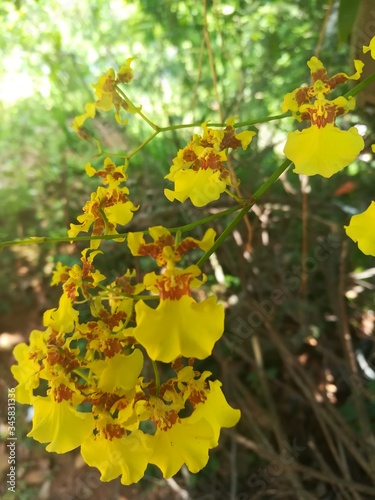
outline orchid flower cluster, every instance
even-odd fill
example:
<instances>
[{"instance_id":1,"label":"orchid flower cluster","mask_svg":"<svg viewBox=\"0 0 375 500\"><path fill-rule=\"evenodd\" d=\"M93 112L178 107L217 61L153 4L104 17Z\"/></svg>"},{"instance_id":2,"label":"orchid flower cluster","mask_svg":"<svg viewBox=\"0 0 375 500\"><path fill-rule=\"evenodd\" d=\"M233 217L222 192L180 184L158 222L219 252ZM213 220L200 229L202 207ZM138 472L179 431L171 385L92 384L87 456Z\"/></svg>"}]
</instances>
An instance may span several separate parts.
<instances>
[{"instance_id":1,"label":"orchid flower cluster","mask_svg":"<svg viewBox=\"0 0 375 500\"><path fill-rule=\"evenodd\" d=\"M19 402L34 405L33 428L28 435L43 443L49 443L46 450L63 453L80 446L84 460L101 471L103 482L120 476L124 485L136 482L142 478L149 463L157 465L165 477L172 477L185 463L192 472L198 472L208 461L208 450L217 446L221 427L232 427L239 420L240 412L229 406L222 392L220 382L208 380L210 372L201 373L193 368L194 360L207 358L224 330L224 313L222 305L212 296L198 303L191 294L206 278L196 265L181 269L175 265L185 253L194 248L208 249L216 234L209 228L202 240L187 237L178 243L166 228L158 226L148 229L153 241L146 244L143 233L128 233L127 244L133 256L150 256L164 272L146 274L142 282L134 283L135 273L129 270L106 285L101 284L107 279L93 264L101 250L87 248L82 251L81 264L70 267L58 264L53 275L52 284L62 283L62 293L58 308L47 311L44 316L45 331L32 331L29 345L19 344L13 352L19 364L13 367L13 374L18 381L17 396ZM159 362L170 363L172 375L161 384L157 368L153 380L142 375L142 371L147 368L146 355L150 366ZM156 308L145 305L147 301L159 303ZM88 304L89 312L80 305ZM146 289L152 293L141 295Z\"/></svg>"},{"instance_id":2,"label":"orchid flower cluster","mask_svg":"<svg viewBox=\"0 0 375 500\"><path fill-rule=\"evenodd\" d=\"M87 233L89 244L81 253L81 264L69 267L58 262L52 278L52 285L63 286L58 307L45 312L43 320L45 330L31 332L29 344L19 344L13 349L17 364L11 368L17 383L17 402L34 406L32 429L28 435L47 446L48 452L65 453L79 447L86 463L99 469L104 482L120 477L123 484L139 482L149 464L157 465L166 479L175 475L184 463L191 472L196 473L207 464L210 450L218 445L221 428L234 426L240 420L240 411L231 407L227 402L218 380L212 380L211 372L194 370L194 361L208 358L224 330L224 307L214 295L199 300L197 291L207 280L198 263L187 265L185 254L201 249L207 258L228 234L218 236L212 228L207 229L202 239L183 237L186 228L170 229L159 224L139 232L122 232L139 207L132 202L126 185L130 154L124 156L124 165L117 165L108 155L99 171L87 162L86 173L91 177L97 177L101 184L85 204L76 224L72 224L67 234L73 242L80 233ZM290 111L297 120L310 120L310 128L289 133L284 152L289 160L254 195L252 201L242 200L235 224L245 215L255 201L293 161L296 173L329 177L352 162L364 147L363 140L355 127L346 131L338 129L335 119L355 108L355 97L326 98L332 90L349 79L359 79L363 63L354 61L356 72L351 77L342 72L330 78L321 61L314 57L308 62L313 84L300 87L285 97L282 111ZM164 189L167 200L183 203L189 199L194 206L201 207L230 192L238 184L227 164L229 150L246 149L256 132L248 130L237 132L236 119L230 118L216 130L204 121L202 134L195 134L190 142L178 152L166 178L174 183L174 190ZM87 118L94 118L97 111L114 111L118 124L126 124L123 112L137 114L155 130L152 136L174 127L158 128L131 101L120 86L131 83L133 76L131 65L134 58L129 58L116 74L112 68L93 85L97 100L86 105L86 113L75 118L72 126L83 139L90 140L90 135L83 126ZM102 239L110 239L126 245L134 258L154 260L156 270L139 277L132 268L111 281L96 267ZM375 254L375 201L364 214L353 217L346 231L365 253ZM375 51L375 37L365 50Z\"/></svg>"}]
</instances>

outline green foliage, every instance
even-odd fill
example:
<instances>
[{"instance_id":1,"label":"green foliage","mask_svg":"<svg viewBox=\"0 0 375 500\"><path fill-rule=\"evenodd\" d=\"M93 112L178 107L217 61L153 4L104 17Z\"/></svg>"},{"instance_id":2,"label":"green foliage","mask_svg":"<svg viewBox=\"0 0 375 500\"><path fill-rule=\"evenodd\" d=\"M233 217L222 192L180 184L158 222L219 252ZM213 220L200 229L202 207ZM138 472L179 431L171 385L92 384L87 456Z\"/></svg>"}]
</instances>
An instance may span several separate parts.
<instances>
[{"instance_id":1,"label":"green foliage","mask_svg":"<svg viewBox=\"0 0 375 500\"><path fill-rule=\"evenodd\" d=\"M0 240L7 240L35 235L65 236L69 223L73 222L96 182L84 174L84 163L89 160L94 166L102 164L93 145L77 138L70 126L75 115L83 113L83 103L95 100L90 87L108 67L119 68L127 57L134 56L135 84L129 90L132 101L141 104L146 114L159 125L220 120L220 112L215 93L207 51L202 45L203 34L202 5L194 1L113 0L109 3L103 0L72 2L21 0L3 2L0 8L0 55L4 64L0 69L0 89L2 93L0 132ZM217 88L224 118L231 115L243 120L279 113L284 94L310 78L306 62L314 52L328 4L326 0L269 1L221 0L208 4L207 18L217 77ZM271 291L279 287L283 275L301 263L302 232L300 178L288 171L283 182L276 184L264 200L263 211L271 214L264 224L251 214L254 235L252 261L239 263L242 254L237 246L224 245L217 254L225 275L225 286L235 295L243 286L260 301L269 298ZM320 177L312 177L309 182L314 196L309 201L309 251L313 251L318 240L346 225L353 211L364 209L373 197L374 159L365 163L361 160L329 181ZM175 225L190 222L182 209L166 211L167 203L160 195L167 182L163 179L176 152L191 138L191 129L160 135L131 160L129 184L134 202L143 201L144 217L131 228L144 228L163 218ZM330 260L309 275L309 295L303 311L299 296L288 296L275 313L277 325L285 336L298 331L297 310L317 339L332 333L324 318L334 309L327 299L327 277L339 269L339 253L336 249ZM274 170L280 159L284 136L296 123L287 118L274 124L262 124L250 150L235 153L231 160L239 177L243 194L249 197ZM45 265L59 260L68 266L78 262L77 256L68 254L64 247L50 246L30 260L8 250L0 254L1 274L0 313L7 312L14 301L30 301L26 284L37 273L43 275ZM337 26L329 27L322 46L321 57L333 73L337 70L351 70L346 43L360 1L340 0ZM122 154L130 152L148 136L150 131L143 121L134 119L122 130L114 124L113 117L104 114L94 123L86 126L95 136L101 136L104 149ZM96 258L105 274L118 273L127 268L129 256L120 245L107 242L113 261ZM369 269L373 260L363 255L352 242L348 241L348 269ZM264 403L257 373L248 371L243 378L260 402ZM278 359L265 371L271 383L284 376ZM348 400L341 408L341 415L352 425L356 419L353 402ZM218 471L218 457L214 454L207 471L201 473L204 480ZM368 295L360 293L356 301L358 309L371 307ZM355 183L355 189L342 195L334 194L349 179ZM27 279L14 271L24 264L29 268ZM303 337L295 335L296 350L303 345ZM149 272L148 262L143 261L141 271ZM226 359L233 357L233 351L223 353ZM264 232L270 243L263 244ZM206 287L214 281L210 275ZM209 368L216 374L219 368Z\"/></svg>"},{"instance_id":2,"label":"green foliage","mask_svg":"<svg viewBox=\"0 0 375 500\"><path fill-rule=\"evenodd\" d=\"M108 3L100 0L62 3L58 2L26 0L3 3L0 24L0 54L3 64L0 70L0 79L3 102L0 106L3 118L0 125L0 159L2 166L0 189L0 239L7 240L35 235L64 236L92 189L84 173L84 161L95 153L91 145L78 139L70 127L73 117L83 112L83 103L94 99L90 86L110 65L117 69L131 54L138 57L135 66L135 85L130 89L132 101L141 104L151 119L164 126L175 123L219 119L207 52L201 45L203 33L202 6L193 1L175 2L170 0L129 2L113 1L109 10ZM245 2L237 0L209 6L207 18L216 67L218 89L224 116L236 115L242 120L279 112L283 94L308 76L305 62L317 40L317 28L324 17L324 0L291 4L283 0ZM188 130L180 133L172 132L156 139L142 150L133 161L130 186L135 199L143 197L144 192L152 193L157 185L161 189L172 158L192 133ZM124 132L116 127L110 117L103 116L98 125L88 125L95 135L102 136L104 147L112 151L129 152L150 133L143 121L131 120ZM250 192L255 178L263 179L273 170L276 157L273 152L274 142L271 138L268 144L260 144L250 152L234 158L243 179L244 192ZM291 123L281 123L287 131Z\"/></svg>"},{"instance_id":3,"label":"green foliage","mask_svg":"<svg viewBox=\"0 0 375 500\"><path fill-rule=\"evenodd\" d=\"M338 37L340 43L346 42L352 30L356 17L359 7L361 0L340 0L339 4L338 23Z\"/></svg>"}]
</instances>

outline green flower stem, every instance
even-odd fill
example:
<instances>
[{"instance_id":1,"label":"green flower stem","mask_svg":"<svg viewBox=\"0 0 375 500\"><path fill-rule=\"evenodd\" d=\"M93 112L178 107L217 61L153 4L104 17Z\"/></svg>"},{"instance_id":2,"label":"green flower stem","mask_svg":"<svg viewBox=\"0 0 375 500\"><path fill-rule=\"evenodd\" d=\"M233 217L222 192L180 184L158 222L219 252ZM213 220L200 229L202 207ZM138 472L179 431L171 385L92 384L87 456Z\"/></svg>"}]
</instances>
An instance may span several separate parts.
<instances>
[{"instance_id":1,"label":"green flower stem","mask_svg":"<svg viewBox=\"0 0 375 500\"><path fill-rule=\"evenodd\" d=\"M132 157L159 134L164 132L187 128L200 127L202 123L193 123L189 124L184 124L174 125L163 127L158 127L157 125L153 124L152 128L156 131L149 136L149 137L130 153L127 155L123 155L113 154L109 152L100 151L101 154L106 154L123 158L128 159ZM256 124L268 122L292 116L288 113L283 114L262 118L255 120L250 120L242 122L235 123L234 126L235 129L240 127L256 125ZM225 123L209 123L209 127L225 127ZM144 115L139 112L138 114L148 123L152 123Z\"/></svg>"},{"instance_id":2,"label":"green flower stem","mask_svg":"<svg viewBox=\"0 0 375 500\"><path fill-rule=\"evenodd\" d=\"M151 361L153 368L155 377L155 381L157 390L157 393L159 393L160 387L160 376L158 368L156 362L153 360L151 360Z\"/></svg>"},{"instance_id":3,"label":"green flower stem","mask_svg":"<svg viewBox=\"0 0 375 500\"><path fill-rule=\"evenodd\" d=\"M264 123L277 120L283 119L288 117L292 117L292 115L288 112L289 113L285 113L277 115L262 118L255 120L250 120L242 122L239 122L234 124L234 128L238 128L246 126L250 126L255 125L259 123Z\"/></svg>"},{"instance_id":4,"label":"green flower stem","mask_svg":"<svg viewBox=\"0 0 375 500\"><path fill-rule=\"evenodd\" d=\"M85 375L82 371L83 370L77 369L73 369L75 370L71 370L88 383L90 383L90 378Z\"/></svg>"},{"instance_id":5,"label":"green flower stem","mask_svg":"<svg viewBox=\"0 0 375 500\"><path fill-rule=\"evenodd\" d=\"M137 114L157 132L159 132L159 127L150 120L143 114L141 110L137 110Z\"/></svg>"},{"instance_id":6,"label":"green flower stem","mask_svg":"<svg viewBox=\"0 0 375 500\"><path fill-rule=\"evenodd\" d=\"M233 230L248 212L255 201L252 202L252 203L245 207L240 211L215 242L211 249L206 252L199 260L196 265L199 267L201 267L217 249L223 242L232 232Z\"/></svg>"},{"instance_id":7,"label":"green flower stem","mask_svg":"<svg viewBox=\"0 0 375 500\"><path fill-rule=\"evenodd\" d=\"M111 152L106 151L102 149L101 149L96 157L99 157L104 155L118 158L127 159L128 157L127 155L123 155Z\"/></svg>"},{"instance_id":8,"label":"green flower stem","mask_svg":"<svg viewBox=\"0 0 375 500\"><path fill-rule=\"evenodd\" d=\"M293 116L289 113L283 113L283 114L265 117L254 120L249 120L241 122L236 123L232 126L235 128L238 128L246 126L250 126L255 125L259 123L263 123L281 119ZM159 127L158 130L162 132L181 129L185 128L200 127L202 122L197 123L173 125L163 127ZM224 127L227 125L224 123L214 123L208 122L209 127Z\"/></svg>"},{"instance_id":9,"label":"green flower stem","mask_svg":"<svg viewBox=\"0 0 375 500\"><path fill-rule=\"evenodd\" d=\"M233 230L239 223L242 219L248 212L251 208L258 200L274 183L286 169L293 163L289 160L285 160L280 166L255 193L246 206L244 206L241 210L218 238L213 245L210 250L206 252L196 264L200 268L217 249L227 237L231 234Z\"/></svg>"},{"instance_id":10,"label":"green flower stem","mask_svg":"<svg viewBox=\"0 0 375 500\"><path fill-rule=\"evenodd\" d=\"M197 123L185 124L172 125L161 127L152 122L142 111L140 107L135 106L122 89L117 86L117 90L121 96L132 110L142 118L155 132L151 135L129 154L124 157L124 158L129 160L132 157L147 144L155 138L159 133L181 129L201 126L201 122ZM288 113L260 118L256 120L249 120L242 122L235 123L233 128L238 128L272 121L282 119L286 117L291 116L290 113ZM225 127L225 123L209 123L209 127ZM99 142L98 148L100 154L112 154L103 151ZM117 156L123 157L119 155L112 155Z\"/></svg>"},{"instance_id":11,"label":"green flower stem","mask_svg":"<svg viewBox=\"0 0 375 500\"><path fill-rule=\"evenodd\" d=\"M107 297L102 297L102 300L109 300L116 299L129 298L136 301L141 300L146 301L159 300L159 295L134 295L122 293L119 293L115 296L112 295ZM105 287L104 286L100 287L98 283L95 287L99 287L104 291L113 294L113 290Z\"/></svg>"},{"instance_id":12,"label":"green flower stem","mask_svg":"<svg viewBox=\"0 0 375 500\"><path fill-rule=\"evenodd\" d=\"M197 127L201 127L201 122L186 124L171 125L164 127L160 127L155 124L133 105L127 96L119 89L118 89L120 93L129 105L137 110L136 112L155 130L156 134L152 136L150 140L158 133L163 132L187 128ZM282 114L259 118L255 120L248 120L240 122L234 124L234 128L238 128L248 126L252 126L261 123L265 123L293 116L288 112ZM375 81L375 72L342 96L346 98L356 95L373 82ZM224 127L226 123L209 123L209 127Z\"/></svg>"},{"instance_id":13,"label":"green flower stem","mask_svg":"<svg viewBox=\"0 0 375 500\"><path fill-rule=\"evenodd\" d=\"M373 73L364 80L358 84L345 94L342 96L346 98L357 95L360 92L373 82L375 81L375 73Z\"/></svg>"},{"instance_id":14,"label":"green flower stem","mask_svg":"<svg viewBox=\"0 0 375 500\"><path fill-rule=\"evenodd\" d=\"M201 126L201 122L173 125L162 127L156 125L144 115L141 111L136 111L157 133L187 128L199 127ZM265 123L293 116L288 112L281 114L266 117L262 117L255 120L248 120L235 123L233 128L238 128L248 126L252 126L261 123ZM375 72L342 96L346 98L356 95L373 82L375 81ZM209 127L225 127L225 123L209 123ZM128 104L134 107L134 106L124 93L121 90L120 92Z\"/></svg>"},{"instance_id":15,"label":"green flower stem","mask_svg":"<svg viewBox=\"0 0 375 500\"><path fill-rule=\"evenodd\" d=\"M242 198L234 193L232 193L227 187L224 192L234 199L238 203L242 203L243 198Z\"/></svg>"},{"instance_id":16,"label":"green flower stem","mask_svg":"<svg viewBox=\"0 0 375 500\"><path fill-rule=\"evenodd\" d=\"M240 209L242 205L237 205L221 212L205 217L191 223L178 227L168 228L168 231L172 233L179 231L182 233L189 231L200 225L203 225L223 216L230 214Z\"/></svg>"},{"instance_id":17,"label":"green flower stem","mask_svg":"<svg viewBox=\"0 0 375 500\"><path fill-rule=\"evenodd\" d=\"M75 242L97 240L109 240L126 239L128 232L116 234L92 236L88 235L87 236L69 237L39 237L37 236L28 238L21 240L12 240L0 242L0 252L4 247L31 245L35 244L50 243ZM234 212L240 209L242 205L237 205L221 212L216 213L180 227L168 228L171 233L181 231L181 233L189 231L200 225L208 223L216 219ZM149 234L148 229L143 231L138 231L144 234Z\"/></svg>"},{"instance_id":18,"label":"green flower stem","mask_svg":"<svg viewBox=\"0 0 375 500\"><path fill-rule=\"evenodd\" d=\"M253 196L254 201L253 205L262 196L275 182L281 175L292 163L291 161L287 159L281 164L278 168L261 187L255 192Z\"/></svg>"},{"instance_id":19,"label":"green flower stem","mask_svg":"<svg viewBox=\"0 0 375 500\"><path fill-rule=\"evenodd\" d=\"M157 132L159 131L159 127L155 124L147 117L142 113L141 108L142 107L136 107L123 91L117 86L116 87L117 90L121 96L129 106L130 109L134 110L134 113L139 115L152 129Z\"/></svg>"},{"instance_id":20,"label":"green flower stem","mask_svg":"<svg viewBox=\"0 0 375 500\"><path fill-rule=\"evenodd\" d=\"M281 174L291 163L287 159L258 190L251 199L251 203L244 201L242 205L236 205L226 210L216 213L180 227L167 228L171 233L179 231L182 233L189 231L201 225L211 222L216 219L230 214L239 210L241 206L245 205L232 223L239 217L238 223L256 201L277 179ZM78 242L82 241L103 240L114 240L127 238L128 232L115 234L92 236L92 235L73 237L32 237L21 240L12 240L0 242L0 251L4 248L17 245L20 246L47 243ZM204 258L204 263L217 247L216 242L214 246L216 248L205 258L206 253L199 262ZM148 230L143 231L143 234L149 234ZM219 240L227 230L228 227L218 239Z\"/></svg>"},{"instance_id":21,"label":"green flower stem","mask_svg":"<svg viewBox=\"0 0 375 500\"><path fill-rule=\"evenodd\" d=\"M136 295L130 296L132 295L125 294L125 297L127 297L131 298L136 301L140 300L147 301L158 300L160 299L159 295Z\"/></svg>"},{"instance_id":22,"label":"green flower stem","mask_svg":"<svg viewBox=\"0 0 375 500\"><path fill-rule=\"evenodd\" d=\"M121 89L118 86L117 89L126 102L155 132L148 137L145 141L128 155L124 157L129 159L133 156L156 136L160 133L164 132L201 126L201 122L186 124L171 125L163 127L161 127L152 122L140 109L136 107ZM259 118L255 120L248 120L240 122L234 124L234 128L248 127L263 123L279 120L293 116L289 113L284 113L282 114ZM368 77L345 94L342 96L346 98L356 95L373 82L375 81L375 73ZM225 127L225 123L209 123L209 127Z\"/></svg>"},{"instance_id":23,"label":"green flower stem","mask_svg":"<svg viewBox=\"0 0 375 500\"><path fill-rule=\"evenodd\" d=\"M156 137L160 132L160 130L157 130L152 134L144 141L130 153L124 157L124 158L128 160L132 157L148 143Z\"/></svg>"},{"instance_id":24,"label":"green flower stem","mask_svg":"<svg viewBox=\"0 0 375 500\"><path fill-rule=\"evenodd\" d=\"M0 242L0 252L3 248L17 245L18 246L38 244L45 243L51 243L74 242L84 241L99 240L114 240L126 238L127 233L122 234L103 235L93 236L89 236L91 235L76 237L41 237L37 236L28 238L21 240L12 240L8 241Z\"/></svg>"},{"instance_id":25,"label":"green flower stem","mask_svg":"<svg viewBox=\"0 0 375 500\"><path fill-rule=\"evenodd\" d=\"M132 102L127 96L122 89L117 86L116 88L119 93L128 105L132 109L157 133L181 129L186 128L196 127L201 127L201 122L188 124L168 125L170 126L161 127L152 122L141 110L141 109L135 106ZM290 113L283 113L283 114L271 116L260 118L256 120L248 120L243 122L235 123L233 128L255 125L255 124L268 122L285 118L286 117L291 116ZM226 123L209 123L209 127L224 127Z\"/></svg>"}]
</instances>

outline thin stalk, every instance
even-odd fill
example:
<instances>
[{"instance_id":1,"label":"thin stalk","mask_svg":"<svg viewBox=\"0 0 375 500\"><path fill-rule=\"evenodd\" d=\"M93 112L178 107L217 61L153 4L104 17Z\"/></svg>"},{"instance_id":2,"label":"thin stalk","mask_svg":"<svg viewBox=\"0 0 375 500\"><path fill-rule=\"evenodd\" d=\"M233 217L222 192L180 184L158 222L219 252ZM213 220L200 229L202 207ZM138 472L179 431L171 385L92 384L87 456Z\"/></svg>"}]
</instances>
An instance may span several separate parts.
<instances>
[{"instance_id":1,"label":"thin stalk","mask_svg":"<svg viewBox=\"0 0 375 500\"><path fill-rule=\"evenodd\" d=\"M155 377L155 382L157 390L157 393L159 393L161 383L160 382L160 376L158 368L156 362L153 360L151 360Z\"/></svg>"},{"instance_id":2,"label":"thin stalk","mask_svg":"<svg viewBox=\"0 0 375 500\"><path fill-rule=\"evenodd\" d=\"M292 115L288 112L282 114L260 118L256 120L249 120L241 122L236 123L234 124L234 128L238 128L246 126L250 126L255 125L259 123L264 123L277 120L283 119L288 117L292 117ZM210 124L211 127L214 124Z\"/></svg>"},{"instance_id":3,"label":"thin stalk","mask_svg":"<svg viewBox=\"0 0 375 500\"><path fill-rule=\"evenodd\" d=\"M37 236L28 238L21 240L12 240L0 242L0 252L4 247L17 246L21 246L46 243L77 242L81 241L102 240L112 240L123 239L127 237L128 232L124 233L106 235L70 237L43 237ZM167 228L171 233L181 231L181 233L189 231L200 225L208 223L216 219L237 211L241 206L237 205L221 212L216 213L180 227ZM138 231L144 234L149 234L149 230L145 230L143 231Z\"/></svg>"},{"instance_id":4,"label":"thin stalk","mask_svg":"<svg viewBox=\"0 0 375 500\"><path fill-rule=\"evenodd\" d=\"M239 203L242 203L243 198L242 198L236 194L231 192L228 188L226 190L225 188L225 193L227 194Z\"/></svg>"},{"instance_id":5,"label":"thin stalk","mask_svg":"<svg viewBox=\"0 0 375 500\"><path fill-rule=\"evenodd\" d=\"M263 117L253 120L255 119L235 123L233 126L235 129L238 128L248 126L252 126L260 123L264 123L282 119L293 116L289 113L284 113L282 114L265 117ZM180 129L186 128L199 127L201 126L202 122L197 122L193 123L187 124L172 125L164 127L159 127L158 130L162 132ZM208 122L209 127L225 127L226 125L225 123L221 123L215 122L214 123Z\"/></svg>"},{"instance_id":6,"label":"thin stalk","mask_svg":"<svg viewBox=\"0 0 375 500\"><path fill-rule=\"evenodd\" d=\"M256 202L274 183L281 175L292 163L291 161L287 159L283 162L262 186L257 190L253 196L253 198L254 198Z\"/></svg>"},{"instance_id":7,"label":"thin stalk","mask_svg":"<svg viewBox=\"0 0 375 500\"><path fill-rule=\"evenodd\" d=\"M117 86L116 87L117 90L121 96L125 101L135 112L134 114L138 114L154 131L159 131L159 127L151 121L148 117L144 115L140 108L140 107L135 106L132 102L122 90Z\"/></svg>"},{"instance_id":8,"label":"thin stalk","mask_svg":"<svg viewBox=\"0 0 375 500\"><path fill-rule=\"evenodd\" d=\"M242 219L256 202L271 186L280 176L292 163L290 160L285 160L278 168L256 192L251 199L248 204L241 209L241 210L218 238L215 242L211 249L206 252L196 264L200 268L217 249L222 243L232 232Z\"/></svg>"},{"instance_id":9,"label":"thin stalk","mask_svg":"<svg viewBox=\"0 0 375 500\"><path fill-rule=\"evenodd\" d=\"M191 223L189 223L183 226L178 227L168 228L168 231L172 233L179 231L182 233L189 231L200 225L208 223L216 219L232 213L240 209L243 204L237 205L230 208L221 212L205 217Z\"/></svg>"},{"instance_id":10,"label":"thin stalk","mask_svg":"<svg viewBox=\"0 0 375 500\"><path fill-rule=\"evenodd\" d=\"M147 144L152 140L154 139L154 137L160 133L160 130L157 130L152 134L129 154L125 156L125 159L129 160L132 157Z\"/></svg>"},{"instance_id":11,"label":"thin stalk","mask_svg":"<svg viewBox=\"0 0 375 500\"><path fill-rule=\"evenodd\" d=\"M21 240L12 240L0 242L0 252L3 248L17 245L18 246L31 245L35 244L48 243L77 242L81 241L102 240L113 240L122 239L126 237L127 233L122 234L102 235L94 236L90 235L77 237L43 237L37 236L28 238Z\"/></svg>"},{"instance_id":12,"label":"thin stalk","mask_svg":"<svg viewBox=\"0 0 375 500\"><path fill-rule=\"evenodd\" d=\"M373 82L375 81L375 73L373 73L364 80L358 84L345 94L342 96L345 98L351 97L356 95L368 86Z\"/></svg>"}]
</instances>

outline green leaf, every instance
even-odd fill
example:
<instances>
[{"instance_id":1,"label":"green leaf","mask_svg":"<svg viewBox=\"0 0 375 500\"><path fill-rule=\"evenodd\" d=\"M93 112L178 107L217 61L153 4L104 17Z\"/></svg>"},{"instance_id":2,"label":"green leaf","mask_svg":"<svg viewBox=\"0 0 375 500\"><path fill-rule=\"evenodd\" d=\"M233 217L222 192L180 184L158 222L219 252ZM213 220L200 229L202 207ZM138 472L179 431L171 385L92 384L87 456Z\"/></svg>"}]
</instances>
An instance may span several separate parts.
<instances>
[{"instance_id":1,"label":"green leaf","mask_svg":"<svg viewBox=\"0 0 375 500\"><path fill-rule=\"evenodd\" d=\"M339 44L346 42L352 30L357 14L358 10L361 0L340 0L338 18L338 34Z\"/></svg>"}]
</instances>

